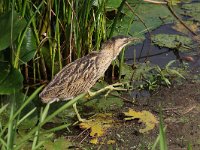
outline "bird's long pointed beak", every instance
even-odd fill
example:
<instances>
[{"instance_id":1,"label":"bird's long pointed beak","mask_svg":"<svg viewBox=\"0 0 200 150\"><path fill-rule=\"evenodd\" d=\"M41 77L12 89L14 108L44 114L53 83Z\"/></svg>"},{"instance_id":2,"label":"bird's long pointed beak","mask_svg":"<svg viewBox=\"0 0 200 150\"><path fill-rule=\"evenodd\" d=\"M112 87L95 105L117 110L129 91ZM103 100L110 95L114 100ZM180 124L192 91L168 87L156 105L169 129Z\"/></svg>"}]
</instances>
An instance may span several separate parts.
<instances>
[{"instance_id":1,"label":"bird's long pointed beak","mask_svg":"<svg viewBox=\"0 0 200 150\"><path fill-rule=\"evenodd\" d=\"M139 38L130 37L128 40L128 41L133 42L139 41L138 42L142 40L143 39Z\"/></svg>"},{"instance_id":2,"label":"bird's long pointed beak","mask_svg":"<svg viewBox=\"0 0 200 150\"><path fill-rule=\"evenodd\" d=\"M136 42L139 42L143 40L141 38L137 38L131 37L127 39L126 43L129 44Z\"/></svg>"}]
</instances>

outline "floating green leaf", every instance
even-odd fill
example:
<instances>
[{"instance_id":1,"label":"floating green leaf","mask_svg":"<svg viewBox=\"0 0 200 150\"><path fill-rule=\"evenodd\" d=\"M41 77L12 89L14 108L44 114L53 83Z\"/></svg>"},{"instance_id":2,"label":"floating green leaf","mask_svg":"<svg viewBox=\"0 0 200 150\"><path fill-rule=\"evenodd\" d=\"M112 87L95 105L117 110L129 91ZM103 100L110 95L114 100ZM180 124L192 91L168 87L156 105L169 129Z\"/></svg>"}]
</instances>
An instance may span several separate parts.
<instances>
[{"instance_id":1,"label":"floating green leaf","mask_svg":"<svg viewBox=\"0 0 200 150\"><path fill-rule=\"evenodd\" d=\"M183 15L191 17L192 18L189 20L194 20L200 22L200 14L199 16L200 12L200 3L193 3L189 4L185 4L181 7L185 10L183 14L182 12Z\"/></svg>"},{"instance_id":2,"label":"floating green leaf","mask_svg":"<svg viewBox=\"0 0 200 150\"><path fill-rule=\"evenodd\" d=\"M174 19L171 14L169 10L164 6L147 3L143 4L142 1L138 0L134 0L136 1L131 1L130 5L131 5L133 12L127 7L125 7L123 8L123 12L125 15L122 19L117 22L117 24L114 35L116 35L123 34L128 32L132 35L136 34L138 36L144 37L144 34L147 33L148 29L150 31L157 28L158 27L163 24L168 23L173 21ZM110 25L110 23L108 20L108 25ZM158 12L162 12L163 13L158 13ZM142 35L141 33L142 31Z\"/></svg>"},{"instance_id":3,"label":"floating green leaf","mask_svg":"<svg viewBox=\"0 0 200 150\"><path fill-rule=\"evenodd\" d=\"M15 41L21 31L25 28L26 22L24 18L23 18L18 14L14 11L13 14L13 21L12 18L12 12L10 11L0 16L0 30L1 28L0 33L0 50L2 50L6 48L14 41ZM11 35L11 29L12 25L13 23L12 33ZM12 38L11 37L12 34Z\"/></svg>"},{"instance_id":4,"label":"floating green leaf","mask_svg":"<svg viewBox=\"0 0 200 150\"><path fill-rule=\"evenodd\" d=\"M158 46L161 47L165 47L171 49L177 49L183 51L189 50L192 44L193 43L191 39L185 36L177 35L161 34L157 34L152 37L152 39L153 43Z\"/></svg>"},{"instance_id":5,"label":"floating green leaf","mask_svg":"<svg viewBox=\"0 0 200 150\"><path fill-rule=\"evenodd\" d=\"M133 23L131 28L132 32L137 33L141 32L145 32L146 33L147 31L146 26L150 31L154 29L155 29L161 25L165 23L173 22L171 21L174 19L171 15L171 14L168 9L164 6L157 5L151 4L145 4L147 5L142 4L141 5L140 4L136 10L136 12L143 21L145 23L146 27L144 25L138 17L135 17L135 19ZM158 13L158 12L162 12L163 13Z\"/></svg>"}]
</instances>

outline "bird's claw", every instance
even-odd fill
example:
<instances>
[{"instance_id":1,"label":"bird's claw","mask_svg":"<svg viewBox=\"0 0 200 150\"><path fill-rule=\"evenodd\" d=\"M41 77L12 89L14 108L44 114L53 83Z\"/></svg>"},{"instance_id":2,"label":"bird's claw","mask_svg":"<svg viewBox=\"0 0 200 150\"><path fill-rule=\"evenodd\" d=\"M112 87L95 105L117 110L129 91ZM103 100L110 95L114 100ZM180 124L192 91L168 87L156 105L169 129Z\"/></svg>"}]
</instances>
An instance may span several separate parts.
<instances>
[{"instance_id":1,"label":"bird's claw","mask_svg":"<svg viewBox=\"0 0 200 150\"><path fill-rule=\"evenodd\" d=\"M88 94L91 98L92 97L98 94L107 90L108 90L105 96L106 98L110 92L113 91L126 91L128 90L119 86L125 85L122 83L114 83L116 84L109 85L104 88L99 90L95 92L92 92L88 90Z\"/></svg>"},{"instance_id":2,"label":"bird's claw","mask_svg":"<svg viewBox=\"0 0 200 150\"><path fill-rule=\"evenodd\" d=\"M92 92L89 90L88 89L88 93L90 97L96 96L95 95L96 92Z\"/></svg>"}]
</instances>

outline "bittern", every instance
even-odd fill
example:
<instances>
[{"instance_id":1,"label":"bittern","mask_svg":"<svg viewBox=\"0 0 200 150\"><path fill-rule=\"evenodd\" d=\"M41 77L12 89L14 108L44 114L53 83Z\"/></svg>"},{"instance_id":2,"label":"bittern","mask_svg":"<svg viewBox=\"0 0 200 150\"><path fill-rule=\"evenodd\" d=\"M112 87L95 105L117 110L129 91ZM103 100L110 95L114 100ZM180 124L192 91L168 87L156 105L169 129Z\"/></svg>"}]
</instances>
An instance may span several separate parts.
<instances>
[{"instance_id":1,"label":"bittern","mask_svg":"<svg viewBox=\"0 0 200 150\"><path fill-rule=\"evenodd\" d=\"M114 59L118 56L120 52L125 46L134 41L138 39L126 36L116 36L105 42L101 47L100 51L98 52L92 52L85 56L70 63L64 67L61 71L56 74L54 78L44 89L40 94L39 96L42 100L43 103L51 103L55 101L65 100L69 100L73 98L82 93L87 92L92 93L88 91L97 81L100 77L102 77L109 66ZM82 120L78 112L76 106L76 102L73 106L79 120L79 121L83 121Z\"/></svg>"}]
</instances>

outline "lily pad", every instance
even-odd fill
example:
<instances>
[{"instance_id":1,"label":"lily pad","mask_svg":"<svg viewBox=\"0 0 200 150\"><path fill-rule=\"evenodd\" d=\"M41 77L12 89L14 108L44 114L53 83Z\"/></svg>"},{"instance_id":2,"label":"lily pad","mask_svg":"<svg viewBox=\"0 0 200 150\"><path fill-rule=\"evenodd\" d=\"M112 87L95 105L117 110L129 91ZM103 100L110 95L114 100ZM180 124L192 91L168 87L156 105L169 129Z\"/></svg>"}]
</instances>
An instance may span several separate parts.
<instances>
[{"instance_id":1,"label":"lily pad","mask_svg":"<svg viewBox=\"0 0 200 150\"><path fill-rule=\"evenodd\" d=\"M182 12L183 15L191 17L190 20L192 20L200 22L200 14L199 16L200 12L200 3L192 3L188 4L185 4L181 7L185 10L183 14Z\"/></svg>"},{"instance_id":2,"label":"lily pad","mask_svg":"<svg viewBox=\"0 0 200 150\"><path fill-rule=\"evenodd\" d=\"M136 1L131 1L131 6L134 12L134 13L130 11L130 9L124 5L123 12L125 15L122 19L117 22L117 25L115 29L114 35L116 35L128 33L132 35L136 35L139 37L144 37L144 34L147 33L148 30L150 31L157 28L158 27L163 24L172 22L173 20L174 22L174 17L173 17L168 9L164 6L147 3L143 3L143 2L139 0L134 0ZM108 23L108 27L110 27L111 21L107 21ZM145 25L140 21L142 20L145 24ZM137 17L138 15L140 18L140 19ZM163 13L158 13L158 12L162 12ZM136 13L137 15L137 16L135 15ZM146 28L145 26L146 24Z\"/></svg>"},{"instance_id":3,"label":"lily pad","mask_svg":"<svg viewBox=\"0 0 200 150\"><path fill-rule=\"evenodd\" d=\"M13 21L12 18L12 11L10 11L0 16L0 36L0 50L4 50L5 48L9 47L12 42L16 40L20 32L25 28L26 24L26 20L20 16L17 12L14 11L13 16ZM11 26L13 23L12 33L11 35ZM12 38L11 37L12 34Z\"/></svg>"},{"instance_id":4,"label":"lily pad","mask_svg":"<svg viewBox=\"0 0 200 150\"><path fill-rule=\"evenodd\" d=\"M140 18L145 22L145 24L150 31L157 28L158 27L163 24L172 22L174 19L171 15L171 14L167 8L163 6L151 4L142 4L136 9L136 13L139 14ZM146 28L139 18L135 17L135 19L131 27L131 31L135 33L142 32L147 32L147 30ZM162 12L163 13L158 13L158 12Z\"/></svg>"},{"instance_id":5,"label":"lily pad","mask_svg":"<svg viewBox=\"0 0 200 150\"><path fill-rule=\"evenodd\" d=\"M152 37L152 39L153 43L158 46L161 47L165 47L171 49L177 49L181 51L185 51L189 50L193 42L191 39L185 36L177 35L161 34L157 34Z\"/></svg>"}]
</instances>

